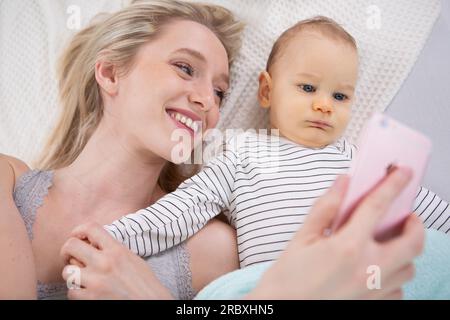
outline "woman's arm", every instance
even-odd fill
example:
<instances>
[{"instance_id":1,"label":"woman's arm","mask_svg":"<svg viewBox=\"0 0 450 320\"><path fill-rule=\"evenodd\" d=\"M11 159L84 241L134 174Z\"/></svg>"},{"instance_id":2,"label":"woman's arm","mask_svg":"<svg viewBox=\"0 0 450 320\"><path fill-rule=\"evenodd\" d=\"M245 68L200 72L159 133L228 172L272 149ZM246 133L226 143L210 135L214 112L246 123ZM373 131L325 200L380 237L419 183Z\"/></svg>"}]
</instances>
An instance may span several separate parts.
<instances>
[{"instance_id":1,"label":"woman's arm","mask_svg":"<svg viewBox=\"0 0 450 320\"><path fill-rule=\"evenodd\" d=\"M18 160L4 155L0 155L0 250L1 254L0 273L1 277L0 284L0 298L5 299L31 299L36 298L36 278L34 260L30 241L28 237L24 223L14 202L13 196L13 192L16 180L28 167L22 162Z\"/></svg>"}]
</instances>

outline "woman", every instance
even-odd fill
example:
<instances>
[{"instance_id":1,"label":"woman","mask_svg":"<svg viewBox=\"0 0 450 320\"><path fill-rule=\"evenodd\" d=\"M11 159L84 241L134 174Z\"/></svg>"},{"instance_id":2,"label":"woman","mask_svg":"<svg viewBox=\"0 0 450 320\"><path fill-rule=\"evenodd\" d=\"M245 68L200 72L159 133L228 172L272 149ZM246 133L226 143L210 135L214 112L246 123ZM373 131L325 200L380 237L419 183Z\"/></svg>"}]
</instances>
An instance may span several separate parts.
<instances>
[{"instance_id":1,"label":"woman","mask_svg":"<svg viewBox=\"0 0 450 320\"><path fill-rule=\"evenodd\" d=\"M76 35L62 57L59 72L59 83L63 112L41 161L41 171L29 171L20 161L9 159L12 164L17 164L14 199L22 214L32 243L38 286L38 297L43 298L64 292L65 284L60 276L65 262L59 258L60 249L73 228L87 221L104 224L118 218L124 212L130 212L147 205L185 179L173 164L167 164L171 159L171 150L177 141L171 141L171 132L178 127L168 113L190 110L204 117L205 128L213 128L218 120L218 109L227 87L229 66L239 47L239 37L242 27L227 10L219 7L164 1L139 2L98 22ZM149 261L155 272L161 276L175 297L187 299L207 283L219 275L237 267L233 232L224 224L215 221L199 236L171 252ZM206 268L200 259L209 256L212 269ZM114 208L113 214L104 214L109 208ZM94 201L100 204L92 208Z\"/></svg>"},{"instance_id":2,"label":"woman","mask_svg":"<svg viewBox=\"0 0 450 320\"><path fill-rule=\"evenodd\" d=\"M238 267L234 235L228 226L216 220L186 243L145 262L114 241L100 226L116 219L122 214L145 207L176 186L184 177L178 174L171 153L177 142L171 139L173 131L180 126L172 117L176 112L201 121L204 129L213 128L217 123L220 103L228 86L229 66L239 46L239 34L242 27L227 10L219 7L168 1L143 1L132 5L80 32L71 43L62 58L59 78L63 113L45 151L40 171L30 171L17 159L3 157L1 194L6 200L2 205L5 218L0 226L9 233L0 233L4 260L3 271L10 276L10 285L2 286L2 296L31 297L37 279L39 299L63 294L65 285L61 280L61 272L66 262L81 263L81 290L69 290L69 298L190 298L211 280ZM319 202L310 218L281 258L267 273L250 297L284 297L296 298L323 297L331 293L340 298L384 297L389 298L400 297L400 286L412 276L412 260L421 250L423 235L421 224L414 216L409 220L403 236L381 247L366 236L385 210L385 206L402 187L408 177L399 170L355 212L355 220L334 236L325 239L322 235L334 214L347 184L345 177ZM321 283L312 282L301 295L292 284L292 291L280 291L280 284L305 282L300 275L287 270L308 267L324 279L328 276L338 279L330 290ZM377 261L386 272L382 273L392 286L376 292L368 292L363 279L367 263ZM318 259L329 259L323 265L330 268L320 269L313 263ZM361 239L355 243L348 240L359 230ZM69 268L64 268L63 277L70 278ZM32 240L31 247L26 239L26 231ZM25 225L21 222L17 207L21 212ZM355 256L363 259L348 259ZM18 273L28 275L21 278Z\"/></svg>"}]
</instances>

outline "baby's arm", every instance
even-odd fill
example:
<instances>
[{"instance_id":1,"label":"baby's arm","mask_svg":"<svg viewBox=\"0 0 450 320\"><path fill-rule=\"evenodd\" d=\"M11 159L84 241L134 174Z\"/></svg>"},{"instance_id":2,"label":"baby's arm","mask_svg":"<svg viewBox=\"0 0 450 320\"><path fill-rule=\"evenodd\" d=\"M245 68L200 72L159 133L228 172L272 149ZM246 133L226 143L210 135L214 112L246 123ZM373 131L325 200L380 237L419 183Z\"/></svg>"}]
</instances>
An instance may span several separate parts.
<instances>
[{"instance_id":1,"label":"baby's arm","mask_svg":"<svg viewBox=\"0 0 450 320\"><path fill-rule=\"evenodd\" d=\"M0 284L0 299L25 299L36 298L36 279L35 268L31 244L26 231L24 223L16 206L13 197L13 191L16 177L19 175L20 167L25 166L17 160L0 154L0 250L1 254L0 273L1 277Z\"/></svg>"},{"instance_id":2,"label":"baby's arm","mask_svg":"<svg viewBox=\"0 0 450 320\"><path fill-rule=\"evenodd\" d=\"M414 205L414 211L422 220L427 228L433 228L441 231L445 233L448 233L450 229L450 211L449 204L431 191L423 187L421 187L416 197Z\"/></svg>"},{"instance_id":3,"label":"baby's arm","mask_svg":"<svg viewBox=\"0 0 450 320\"><path fill-rule=\"evenodd\" d=\"M223 209L228 207L232 192L236 166L236 157L234 152L227 150L218 157L210 161L201 172L182 183L177 190L165 196L149 207L127 215L104 227L111 235L124 244L133 252L143 257L154 255L179 244L197 232L210 220L220 213Z\"/></svg>"}]
</instances>

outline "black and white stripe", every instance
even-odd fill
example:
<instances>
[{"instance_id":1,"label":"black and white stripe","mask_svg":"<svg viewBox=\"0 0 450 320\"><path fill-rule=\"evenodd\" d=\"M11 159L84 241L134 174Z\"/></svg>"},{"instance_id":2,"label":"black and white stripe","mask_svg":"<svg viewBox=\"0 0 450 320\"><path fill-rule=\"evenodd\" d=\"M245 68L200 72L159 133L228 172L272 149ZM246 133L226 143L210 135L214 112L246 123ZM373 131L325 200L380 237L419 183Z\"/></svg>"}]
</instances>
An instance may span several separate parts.
<instances>
[{"instance_id":1,"label":"black and white stripe","mask_svg":"<svg viewBox=\"0 0 450 320\"><path fill-rule=\"evenodd\" d=\"M165 196L158 202L147 208L126 216L105 227L111 234L134 252L142 256L154 255L182 242L197 232L210 220L223 211L237 231L238 249L241 267L276 259L303 222L313 204L332 184L337 176L347 172L355 148L343 139L322 149L311 149L303 147L283 138L276 138L247 133L239 136L239 142L229 143L222 155L210 161L200 173L187 180L174 192ZM448 232L450 228L450 211L447 203L425 188L421 188L416 198L415 210L423 220L426 226Z\"/></svg>"}]
</instances>

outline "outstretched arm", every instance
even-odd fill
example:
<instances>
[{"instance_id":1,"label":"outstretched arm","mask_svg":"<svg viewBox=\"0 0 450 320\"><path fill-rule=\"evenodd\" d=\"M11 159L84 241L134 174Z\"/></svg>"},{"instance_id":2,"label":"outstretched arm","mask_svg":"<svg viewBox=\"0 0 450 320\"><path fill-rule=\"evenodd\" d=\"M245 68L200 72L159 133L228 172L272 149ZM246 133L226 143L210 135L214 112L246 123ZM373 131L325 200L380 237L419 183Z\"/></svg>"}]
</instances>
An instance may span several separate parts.
<instances>
[{"instance_id":1,"label":"outstretched arm","mask_svg":"<svg viewBox=\"0 0 450 320\"><path fill-rule=\"evenodd\" d=\"M4 155L0 155L0 249L1 255L0 272L1 276L0 285L0 299L31 299L36 298L36 278L34 260L30 241L28 237L24 223L14 202L13 193L16 178L20 175L20 173L26 170L26 166L18 160Z\"/></svg>"},{"instance_id":2,"label":"outstretched arm","mask_svg":"<svg viewBox=\"0 0 450 320\"><path fill-rule=\"evenodd\" d=\"M236 154L231 151L225 151L222 155L212 160L201 172L182 183L178 189L162 198L151 206L132 214L127 215L105 227L110 234L125 245L133 252L143 257L151 256L168 249L182 242L196 233L223 210L229 206L236 168Z\"/></svg>"},{"instance_id":3,"label":"outstretched arm","mask_svg":"<svg viewBox=\"0 0 450 320\"><path fill-rule=\"evenodd\" d=\"M437 195L431 191L423 187L421 187L416 197L414 207L414 211L422 220L426 228L433 228L448 234L450 230L450 210L449 203L443 200Z\"/></svg>"}]
</instances>

